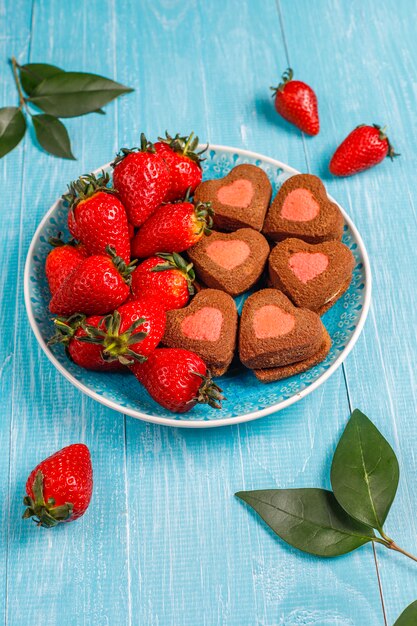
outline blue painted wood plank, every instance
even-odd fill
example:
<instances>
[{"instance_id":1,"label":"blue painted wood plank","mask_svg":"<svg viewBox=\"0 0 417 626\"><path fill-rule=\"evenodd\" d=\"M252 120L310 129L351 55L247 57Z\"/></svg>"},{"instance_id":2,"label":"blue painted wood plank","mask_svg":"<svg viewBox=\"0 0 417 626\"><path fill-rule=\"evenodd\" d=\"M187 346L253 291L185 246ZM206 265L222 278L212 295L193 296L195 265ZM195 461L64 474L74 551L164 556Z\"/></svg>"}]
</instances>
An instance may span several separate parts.
<instances>
[{"instance_id":1,"label":"blue painted wood plank","mask_svg":"<svg viewBox=\"0 0 417 626\"><path fill-rule=\"evenodd\" d=\"M399 2L385 0L376 7L370 3L319 0L313 13L308 2L280 3L291 62L299 77L310 81L317 90L321 107L322 130L317 138L305 140L312 171L327 178L330 191L345 204L364 237L369 253L374 276L373 305L364 335L346 362L346 370L351 402L366 412L392 443L399 457L402 476L397 498L387 522L387 532L412 552L417 553L416 503L417 499L415 442L417 437L416 415L417 405L415 366L416 328L415 296L417 289L415 230L416 223L415 192L416 146L415 101L417 56L415 41L416 4L406 0ZM362 122L387 124L391 140L402 156L392 164L388 160L377 168L350 179L340 180L332 179L327 172L328 159L338 142L356 125ZM416 569L411 563L380 548L378 554L388 624L392 624L407 604L416 599ZM314 34L309 43L308 55L305 46L300 46L300 32Z\"/></svg>"}]
</instances>

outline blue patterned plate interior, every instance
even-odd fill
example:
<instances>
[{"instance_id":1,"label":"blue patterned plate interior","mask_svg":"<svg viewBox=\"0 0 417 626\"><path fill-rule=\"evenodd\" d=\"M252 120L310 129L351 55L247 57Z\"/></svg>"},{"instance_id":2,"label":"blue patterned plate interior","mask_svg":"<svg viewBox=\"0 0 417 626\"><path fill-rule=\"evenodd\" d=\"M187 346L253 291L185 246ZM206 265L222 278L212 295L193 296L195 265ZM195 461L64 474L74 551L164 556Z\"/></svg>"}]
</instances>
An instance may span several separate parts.
<instances>
[{"instance_id":1,"label":"blue patterned plate interior","mask_svg":"<svg viewBox=\"0 0 417 626\"><path fill-rule=\"evenodd\" d=\"M131 374L99 373L84 370L68 360L61 346L50 348L56 358L74 379L100 396L118 405L118 410L140 411L152 417L182 420L210 421L226 418L234 418L277 405L305 390L328 370L348 344L360 320L364 308L365 276L363 261L352 231L345 225L343 241L355 255L356 263L350 288L338 302L323 317L323 321L332 339L332 347L325 361L304 373L276 383L261 384L249 370L240 365L231 369L230 373L219 380L227 399L222 410L216 411L201 405L184 415L175 415L156 404ZM59 203L36 240L33 255L29 262L29 293L32 312L41 335L46 343L53 333L53 327L48 310L49 292L44 271L45 259L50 249L48 238L60 231L68 235L66 220L67 209ZM203 165L205 179L222 178L237 164L252 163L263 168L271 180L274 196L282 183L292 174L261 159L250 158L237 153L211 149ZM244 295L236 299L239 309L244 299Z\"/></svg>"}]
</instances>

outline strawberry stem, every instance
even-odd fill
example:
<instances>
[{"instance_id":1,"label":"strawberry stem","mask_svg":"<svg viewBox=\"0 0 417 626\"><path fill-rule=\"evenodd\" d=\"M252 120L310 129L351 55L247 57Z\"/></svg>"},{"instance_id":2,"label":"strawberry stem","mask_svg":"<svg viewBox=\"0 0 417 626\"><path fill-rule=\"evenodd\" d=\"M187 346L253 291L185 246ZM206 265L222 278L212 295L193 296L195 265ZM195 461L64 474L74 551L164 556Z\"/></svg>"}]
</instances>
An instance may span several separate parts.
<instances>
[{"instance_id":1,"label":"strawberry stem","mask_svg":"<svg viewBox=\"0 0 417 626\"><path fill-rule=\"evenodd\" d=\"M43 495L44 477L40 469L36 474L32 487L34 499L27 495L24 497L23 502L27 508L22 517L25 519L32 518L38 526L49 528L53 527L67 520L71 517L73 510L73 503L66 503L63 505L55 506L55 500L51 497L46 503Z\"/></svg>"},{"instance_id":2,"label":"strawberry stem","mask_svg":"<svg viewBox=\"0 0 417 626\"><path fill-rule=\"evenodd\" d=\"M272 98L276 95L278 91L283 92L286 84L292 80L294 75L294 73L292 69L291 68L287 68L283 73L281 79L281 81L277 87L271 87L269 88L273 91Z\"/></svg>"}]
</instances>

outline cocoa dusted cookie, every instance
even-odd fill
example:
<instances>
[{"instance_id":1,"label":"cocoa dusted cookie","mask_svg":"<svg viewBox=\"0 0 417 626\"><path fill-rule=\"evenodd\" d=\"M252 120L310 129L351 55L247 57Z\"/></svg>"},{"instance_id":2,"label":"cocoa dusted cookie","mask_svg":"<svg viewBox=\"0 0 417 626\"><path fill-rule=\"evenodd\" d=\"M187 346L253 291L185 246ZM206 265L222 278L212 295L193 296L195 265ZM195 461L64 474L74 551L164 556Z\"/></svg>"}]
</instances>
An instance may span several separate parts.
<instances>
[{"instance_id":1,"label":"cocoa dusted cookie","mask_svg":"<svg viewBox=\"0 0 417 626\"><path fill-rule=\"evenodd\" d=\"M202 182L196 189L194 198L196 202L210 202L214 211L214 225L217 230L232 231L241 228L250 227L258 231L262 229L266 212L271 198L272 188L268 177L262 169L254 165L244 164L234 167L229 174L221 179L210 180Z\"/></svg>"},{"instance_id":2,"label":"cocoa dusted cookie","mask_svg":"<svg viewBox=\"0 0 417 626\"><path fill-rule=\"evenodd\" d=\"M277 244L271 252L269 259L269 276L272 286L284 292L297 306L310 309L321 315L325 312L343 295L350 285L355 262L352 252L345 245L338 241L330 241L318 244L309 244L299 239L289 238Z\"/></svg>"},{"instance_id":3,"label":"cocoa dusted cookie","mask_svg":"<svg viewBox=\"0 0 417 626\"><path fill-rule=\"evenodd\" d=\"M231 233L212 232L209 236L205 236L195 245L186 252L193 263L198 278L209 287L220 289L233 296L237 296L251 288L258 280L261 275L268 257L270 249L268 243L262 234L250 228L244 228Z\"/></svg>"},{"instance_id":4,"label":"cocoa dusted cookie","mask_svg":"<svg viewBox=\"0 0 417 626\"><path fill-rule=\"evenodd\" d=\"M324 185L318 177L308 174L300 174L293 176L284 182L272 203L267 214L262 232L272 240L281 241L290 237L295 237L314 244L330 240L340 240L342 236L344 220L339 207L328 199Z\"/></svg>"},{"instance_id":5,"label":"cocoa dusted cookie","mask_svg":"<svg viewBox=\"0 0 417 626\"><path fill-rule=\"evenodd\" d=\"M222 291L211 289L204 289L197 294L186 308L167 311L167 320L165 333L162 342L166 346L176 348L183 348L194 352L201 357L214 376L221 376L226 372L233 358L236 344L237 327L238 317L236 306L232 297Z\"/></svg>"},{"instance_id":6,"label":"cocoa dusted cookie","mask_svg":"<svg viewBox=\"0 0 417 626\"><path fill-rule=\"evenodd\" d=\"M321 351L325 329L318 315L310 310L296 307L291 302L281 291L274 289L263 289L250 296L244 304L241 317L239 336L239 355L241 362L249 368L257 370L271 368L279 368L303 362L308 370L310 360Z\"/></svg>"}]
</instances>

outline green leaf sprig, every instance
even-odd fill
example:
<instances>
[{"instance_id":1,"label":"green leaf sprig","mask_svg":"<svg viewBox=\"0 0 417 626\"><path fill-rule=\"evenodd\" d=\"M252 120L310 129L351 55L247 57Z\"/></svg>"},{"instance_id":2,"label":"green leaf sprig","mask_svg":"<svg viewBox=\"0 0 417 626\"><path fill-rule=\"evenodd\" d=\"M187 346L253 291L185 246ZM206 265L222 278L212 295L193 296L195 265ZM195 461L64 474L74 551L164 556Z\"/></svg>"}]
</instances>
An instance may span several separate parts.
<instances>
[{"instance_id":1,"label":"green leaf sprig","mask_svg":"<svg viewBox=\"0 0 417 626\"><path fill-rule=\"evenodd\" d=\"M47 152L61 158L74 159L72 152L70 139L66 128L59 118L77 117L91 113L104 114L103 106L123 94L134 90L100 75L81 72L67 72L57 66L40 63L33 63L21 65L12 56L11 65L19 99L19 106L0 108L0 159L16 147L24 136L27 128L27 118L31 119L38 142ZM31 107L41 110L42 114L32 112Z\"/></svg>"},{"instance_id":2,"label":"green leaf sprig","mask_svg":"<svg viewBox=\"0 0 417 626\"><path fill-rule=\"evenodd\" d=\"M377 543L417 561L416 557L400 547L384 532L384 524L396 494L400 473L397 457L391 446L371 421L360 410L354 410L335 451L331 468L331 479L332 491L318 488L257 490L239 492L234 494L253 508L266 523L279 537L292 546L307 553L322 557L336 557L352 551L370 542ZM417 601L408 607L398 619L395 626L410 626L417 623Z\"/></svg>"}]
</instances>

